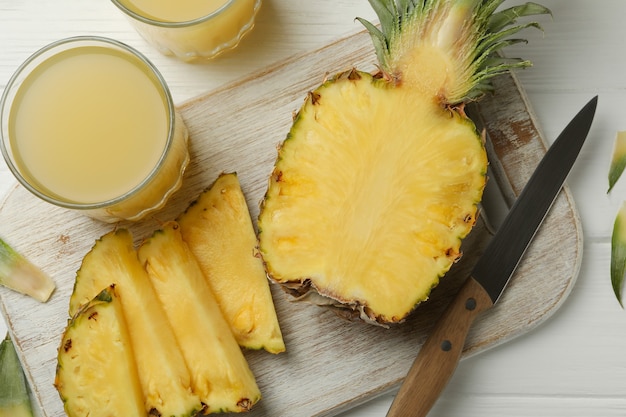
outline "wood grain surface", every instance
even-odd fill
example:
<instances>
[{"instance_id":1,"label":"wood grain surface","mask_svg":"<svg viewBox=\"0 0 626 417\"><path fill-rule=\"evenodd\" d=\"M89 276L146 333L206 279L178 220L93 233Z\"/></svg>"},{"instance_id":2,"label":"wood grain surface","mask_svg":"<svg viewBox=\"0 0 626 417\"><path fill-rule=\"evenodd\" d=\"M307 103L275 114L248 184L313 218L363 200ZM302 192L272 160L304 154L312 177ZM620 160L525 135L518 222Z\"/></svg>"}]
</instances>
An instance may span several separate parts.
<instances>
[{"instance_id":1,"label":"wood grain surface","mask_svg":"<svg viewBox=\"0 0 626 417\"><path fill-rule=\"evenodd\" d=\"M250 416L331 416L397 387L406 373L433 323L468 273L490 235L481 221L464 243L464 256L425 302L402 324L389 329L345 321L326 309L291 302L287 295L273 286L273 293L287 348L287 353L274 356L263 352L245 352L265 397ZM139 242L163 221L176 217L221 171L237 171L254 219L258 214L258 204L264 193L278 145L284 138L291 123L292 112L298 109L307 92L321 82L324 74L345 70L347 65L373 71L375 60L368 35L359 32L322 48L290 59L253 76L214 91L179 106L190 131L192 161L183 186L166 209L153 218L137 224L120 224L131 229ZM36 399L47 417L63 417L62 403L53 387L57 348L68 318L67 308L76 270L96 239L113 227L40 201L17 185L0 206L0 221L3 226L3 237L53 277L59 287L48 303L42 304L4 289L0 289L0 306L16 342ZM463 355L467 357L505 342L532 329L555 312L568 294L578 274L582 253L582 231L575 206L568 190L563 189L499 304L478 318L470 333ZM520 190L545 151L545 145L525 97L513 75L497 78L497 95L486 97L481 103L476 116L487 131L493 145L492 164L499 184L515 193Z\"/></svg>"}]
</instances>

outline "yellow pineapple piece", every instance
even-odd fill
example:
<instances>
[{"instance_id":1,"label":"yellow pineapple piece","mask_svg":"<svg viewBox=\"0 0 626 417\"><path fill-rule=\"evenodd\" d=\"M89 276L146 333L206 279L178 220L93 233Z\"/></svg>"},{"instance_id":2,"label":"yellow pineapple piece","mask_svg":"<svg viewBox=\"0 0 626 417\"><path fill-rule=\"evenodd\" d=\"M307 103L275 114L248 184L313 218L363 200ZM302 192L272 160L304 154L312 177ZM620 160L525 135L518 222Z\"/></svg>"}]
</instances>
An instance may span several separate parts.
<instances>
[{"instance_id":1,"label":"yellow pineapple piece","mask_svg":"<svg viewBox=\"0 0 626 417\"><path fill-rule=\"evenodd\" d=\"M254 376L221 311L196 259L182 238L179 226L176 222L168 222L150 238L143 243L138 251L140 260L146 269L160 301L174 330L178 342L191 373L193 390L207 407L206 413L247 411L260 399L261 395Z\"/></svg>"},{"instance_id":2,"label":"yellow pineapple piece","mask_svg":"<svg viewBox=\"0 0 626 417\"><path fill-rule=\"evenodd\" d=\"M118 229L102 236L84 258L77 274L74 289L70 299L70 315L75 314L80 307L109 285L115 284L120 296L130 335L145 402L145 410L151 416L184 417L193 416L202 407L199 398L192 391L190 374L164 310L160 304L146 272L139 260L133 244L132 234L126 229Z\"/></svg>"},{"instance_id":3,"label":"yellow pineapple piece","mask_svg":"<svg viewBox=\"0 0 626 417\"><path fill-rule=\"evenodd\" d=\"M63 402L68 417L109 417L113 416L146 417L142 392L129 333L120 300L113 286L105 289L78 311L70 321L64 333L58 352L58 363L56 372L55 385Z\"/></svg>"},{"instance_id":4,"label":"yellow pineapple piece","mask_svg":"<svg viewBox=\"0 0 626 417\"><path fill-rule=\"evenodd\" d=\"M250 349L264 349L272 353L283 352L285 348L268 281L262 261L257 254L257 241L247 204L236 174L221 174L211 187L203 192L178 219L183 237L196 257L214 294L223 313L240 345Z\"/></svg>"},{"instance_id":5,"label":"yellow pineapple piece","mask_svg":"<svg viewBox=\"0 0 626 417\"><path fill-rule=\"evenodd\" d=\"M526 27L538 27L536 22L516 25L516 18L550 12L534 2L499 10L502 1L458 0L430 0L426 2L379 0L371 2L380 20L379 26L359 18L371 34L380 67L373 75L356 69L327 78L322 85L310 92L280 148L258 220L259 248L269 276L297 297L356 311L364 320L376 324L399 323L420 303L428 298L431 290L460 256L461 241L472 229L484 188L488 163L482 135L464 112L464 105L477 99L492 87L489 79L512 68L529 66L530 62L505 58L496 53L503 47L522 40L508 38Z\"/></svg>"},{"instance_id":6,"label":"yellow pineapple piece","mask_svg":"<svg viewBox=\"0 0 626 417\"><path fill-rule=\"evenodd\" d=\"M293 290L296 295L316 291L329 299L362 310L362 318L381 323L400 322L421 301L427 298L431 289L460 256L460 244L474 224L485 181L487 159L482 141L469 119L443 110L418 97L413 98L403 90L387 90L385 82L362 72L324 84L314 92L319 104L312 99L302 108L289 138L284 142L267 191L259 220L260 249L272 278ZM394 137L410 137L414 133L428 135L433 140L414 138L391 145L387 125L379 125L373 120L360 126L355 123L372 103L380 103L375 114L394 127ZM397 107L382 104L396 100L415 111L428 116L417 127L412 124L402 124ZM306 140L301 139L300 131L309 133ZM349 137L341 137L341 132L349 131Z\"/></svg>"}]
</instances>

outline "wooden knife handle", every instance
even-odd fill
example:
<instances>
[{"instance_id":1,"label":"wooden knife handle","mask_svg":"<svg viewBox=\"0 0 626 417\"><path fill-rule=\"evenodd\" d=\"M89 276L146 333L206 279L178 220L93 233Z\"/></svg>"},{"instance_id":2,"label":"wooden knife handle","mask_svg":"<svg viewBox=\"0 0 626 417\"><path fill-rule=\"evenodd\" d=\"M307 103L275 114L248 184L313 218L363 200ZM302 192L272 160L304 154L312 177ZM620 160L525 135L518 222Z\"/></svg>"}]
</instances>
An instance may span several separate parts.
<instances>
[{"instance_id":1,"label":"wooden knife handle","mask_svg":"<svg viewBox=\"0 0 626 417\"><path fill-rule=\"evenodd\" d=\"M426 416L453 374L460 359L469 329L475 318L483 311L493 306L493 302L487 293L479 283L470 277L463 285L457 295L446 309L421 349L398 392L386 417L422 417Z\"/></svg>"}]
</instances>

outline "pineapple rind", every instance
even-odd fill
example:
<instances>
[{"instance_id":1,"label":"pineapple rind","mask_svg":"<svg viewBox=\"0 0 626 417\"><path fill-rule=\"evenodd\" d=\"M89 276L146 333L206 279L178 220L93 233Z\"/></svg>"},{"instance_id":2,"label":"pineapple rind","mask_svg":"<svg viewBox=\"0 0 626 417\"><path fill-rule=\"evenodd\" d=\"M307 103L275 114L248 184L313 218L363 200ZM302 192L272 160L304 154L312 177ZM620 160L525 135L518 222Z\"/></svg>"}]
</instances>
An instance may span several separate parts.
<instances>
[{"instance_id":1,"label":"pineapple rind","mask_svg":"<svg viewBox=\"0 0 626 417\"><path fill-rule=\"evenodd\" d=\"M428 71L433 63L414 58L423 56L416 52L423 48L427 49L434 48L444 57L447 72L451 77L439 82L438 93L443 105L455 105L475 99L492 88L490 79L511 69L528 67L532 63L527 60L502 58L498 52L509 45L526 41L510 37L529 27L541 28L537 22L516 25L517 19L521 17L551 13L549 9L536 3L528 3L495 12L504 0L369 0L380 20L380 29L366 20L358 18L371 35L380 65L387 74L406 83L412 83L418 78L423 85L424 70ZM439 69L432 74L442 74Z\"/></svg>"},{"instance_id":2,"label":"pineapple rind","mask_svg":"<svg viewBox=\"0 0 626 417\"><path fill-rule=\"evenodd\" d=\"M55 384L69 417L108 417L113 416L142 417L146 416L141 388L130 339L120 300L113 286L105 289L76 313L68 323L59 348Z\"/></svg>"},{"instance_id":3,"label":"pineapple rind","mask_svg":"<svg viewBox=\"0 0 626 417\"><path fill-rule=\"evenodd\" d=\"M253 350L264 349L271 353L280 353L286 350L275 308L269 284L262 261L256 254L257 239L244 195L236 173L222 173L215 182L200 195L177 220L181 228L183 238L195 256L214 295L240 346Z\"/></svg>"},{"instance_id":4,"label":"pineapple rind","mask_svg":"<svg viewBox=\"0 0 626 417\"><path fill-rule=\"evenodd\" d=\"M207 283L195 257L181 237L179 225L175 222L167 222L139 247L139 257L147 272L172 326L192 376L192 388L207 407L205 413L247 411L261 398L261 394L246 360Z\"/></svg>"},{"instance_id":5,"label":"pineapple rind","mask_svg":"<svg viewBox=\"0 0 626 417\"><path fill-rule=\"evenodd\" d=\"M389 323L401 321L420 302L426 299L431 289L459 257L461 240L468 234L474 224L485 181L487 162L483 141L472 122L462 114L440 107L431 97L419 95L366 73L351 71L333 78L311 93L295 119L294 124L280 150L258 221L260 250L271 278L298 293L315 290L323 296L360 311L364 317L374 322ZM412 115L420 115L420 122L411 121Z\"/></svg>"},{"instance_id":6,"label":"pineapple rind","mask_svg":"<svg viewBox=\"0 0 626 417\"><path fill-rule=\"evenodd\" d=\"M139 261L133 242L132 234L126 229L120 228L106 234L99 239L88 254L84 258L77 274L73 292L70 298L70 317L88 300L110 285L115 284L120 296L128 325L144 397L146 411L151 415L159 415L171 417L186 417L195 415L202 407L200 400L191 390L191 377L167 317L162 307L157 301L156 295L145 270Z\"/></svg>"}]
</instances>

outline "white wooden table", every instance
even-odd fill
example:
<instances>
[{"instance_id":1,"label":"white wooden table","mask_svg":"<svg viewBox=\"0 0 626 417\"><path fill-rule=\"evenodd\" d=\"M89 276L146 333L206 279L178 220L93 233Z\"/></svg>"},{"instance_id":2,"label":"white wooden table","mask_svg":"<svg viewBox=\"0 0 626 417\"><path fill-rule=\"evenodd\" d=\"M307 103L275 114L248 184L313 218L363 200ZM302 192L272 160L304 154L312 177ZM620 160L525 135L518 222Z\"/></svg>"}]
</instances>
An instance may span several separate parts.
<instances>
[{"instance_id":1,"label":"white wooden table","mask_svg":"<svg viewBox=\"0 0 626 417\"><path fill-rule=\"evenodd\" d=\"M552 417L625 416L626 410L626 312L621 309L613 296L609 275L610 237L614 216L622 200L626 198L626 180L618 184L611 195L606 194L608 165L615 135L618 130L626 130L626 48L625 2L621 0L542 0L554 12L554 19L541 19L546 32L526 32L531 43L510 50L506 55L527 57L535 63L535 67L518 74L547 140L552 141L581 105L594 95L600 94L599 108L589 140L568 180L581 217L584 231L584 255L581 271L572 293L556 314L532 332L491 350L463 361L453 379L432 412L431 416L497 417ZM190 65L160 55L143 41L109 1L59 0L49 2L37 0L0 0L0 85L2 89L20 63L41 46L63 37L89 34L113 37L139 49L161 70L171 89L175 102L181 103L288 57L323 45L360 28L354 17L375 18L366 0L265 0L254 31L237 50L205 65ZM342 415L346 417L367 416L385 416L393 395L385 395ZM0 166L0 196L4 196L15 182L2 160ZM6 326L0 319L0 334L4 334Z\"/></svg>"}]
</instances>

